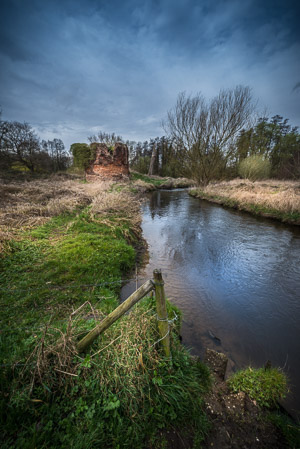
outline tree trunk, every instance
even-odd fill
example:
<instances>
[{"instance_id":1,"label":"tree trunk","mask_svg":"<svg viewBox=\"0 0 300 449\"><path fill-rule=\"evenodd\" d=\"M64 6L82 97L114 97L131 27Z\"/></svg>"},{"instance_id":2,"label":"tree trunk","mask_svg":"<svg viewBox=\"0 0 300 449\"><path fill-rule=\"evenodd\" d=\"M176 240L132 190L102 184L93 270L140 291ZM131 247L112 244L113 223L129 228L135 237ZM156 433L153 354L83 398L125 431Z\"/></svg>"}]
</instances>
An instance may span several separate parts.
<instances>
[{"instance_id":1,"label":"tree trunk","mask_svg":"<svg viewBox=\"0 0 300 449\"><path fill-rule=\"evenodd\" d=\"M154 174L155 163L157 158L157 149L155 144L153 147L150 163L148 174L150 176Z\"/></svg>"}]
</instances>

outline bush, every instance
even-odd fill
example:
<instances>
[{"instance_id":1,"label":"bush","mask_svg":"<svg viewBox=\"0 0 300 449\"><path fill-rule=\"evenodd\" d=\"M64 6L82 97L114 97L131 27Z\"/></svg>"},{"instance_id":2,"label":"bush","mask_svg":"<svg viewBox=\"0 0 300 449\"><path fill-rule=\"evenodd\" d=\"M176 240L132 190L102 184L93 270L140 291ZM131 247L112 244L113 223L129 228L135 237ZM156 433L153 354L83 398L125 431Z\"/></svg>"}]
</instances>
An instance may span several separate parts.
<instances>
[{"instance_id":1,"label":"bush","mask_svg":"<svg viewBox=\"0 0 300 449\"><path fill-rule=\"evenodd\" d=\"M270 175L271 166L270 161L262 156L258 155L253 155L243 160L240 164L238 170L239 175L244 179L248 179L252 181L268 178Z\"/></svg>"},{"instance_id":2,"label":"bush","mask_svg":"<svg viewBox=\"0 0 300 449\"><path fill-rule=\"evenodd\" d=\"M75 168L80 169L86 169L93 160L95 160L95 150L96 152L95 146L89 146L88 144L82 143L75 143L71 145L70 150L73 156L74 166Z\"/></svg>"},{"instance_id":3,"label":"bush","mask_svg":"<svg viewBox=\"0 0 300 449\"><path fill-rule=\"evenodd\" d=\"M150 157L148 156L144 156L146 157L139 157L137 161L134 164L133 163L131 168L136 171L143 174L147 174L149 170L150 161Z\"/></svg>"},{"instance_id":4,"label":"bush","mask_svg":"<svg viewBox=\"0 0 300 449\"><path fill-rule=\"evenodd\" d=\"M277 368L265 369L266 368L254 369L250 367L246 369L239 371L228 380L229 388L235 393L241 391L248 394L250 398L256 401L258 405L270 408L270 407L274 406L279 399L284 398L287 392L287 379L284 373Z\"/></svg>"}]
</instances>

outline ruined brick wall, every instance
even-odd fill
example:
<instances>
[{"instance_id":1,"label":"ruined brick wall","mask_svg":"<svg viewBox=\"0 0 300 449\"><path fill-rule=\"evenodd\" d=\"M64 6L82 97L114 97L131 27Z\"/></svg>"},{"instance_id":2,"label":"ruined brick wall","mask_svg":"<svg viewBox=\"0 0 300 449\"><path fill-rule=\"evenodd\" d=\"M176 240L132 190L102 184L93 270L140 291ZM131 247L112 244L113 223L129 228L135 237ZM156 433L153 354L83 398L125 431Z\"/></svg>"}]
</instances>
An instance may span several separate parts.
<instances>
[{"instance_id":1,"label":"ruined brick wall","mask_svg":"<svg viewBox=\"0 0 300 449\"><path fill-rule=\"evenodd\" d=\"M87 181L110 180L117 180L124 179L128 178L129 174L128 149L126 145L122 143L116 143L112 151L104 144L97 144L96 149L96 157L94 161L86 170L86 177Z\"/></svg>"}]
</instances>

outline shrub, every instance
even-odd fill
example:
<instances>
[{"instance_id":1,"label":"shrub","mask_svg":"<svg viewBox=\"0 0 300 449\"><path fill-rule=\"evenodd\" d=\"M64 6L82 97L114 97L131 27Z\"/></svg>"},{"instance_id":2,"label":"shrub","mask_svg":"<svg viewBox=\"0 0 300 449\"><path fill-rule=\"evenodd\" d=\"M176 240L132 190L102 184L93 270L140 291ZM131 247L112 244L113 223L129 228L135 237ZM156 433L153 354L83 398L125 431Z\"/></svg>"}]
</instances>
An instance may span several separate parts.
<instances>
[{"instance_id":1,"label":"shrub","mask_svg":"<svg viewBox=\"0 0 300 449\"><path fill-rule=\"evenodd\" d=\"M268 178L270 175L271 166L270 161L262 156L258 155L253 155L243 160L240 164L238 170L240 176L245 179L248 179L252 181Z\"/></svg>"},{"instance_id":2,"label":"shrub","mask_svg":"<svg viewBox=\"0 0 300 449\"><path fill-rule=\"evenodd\" d=\"M250 398L256 401L258 405L267 407L269 408L275 405L280 398L284 398L287 392L287 379L284 373L277 368L265 369L266 368L254 369L250 367L246 369L239 371L228 380L229 387L234 393L241 391L248 394Z\"/></svg>"},{"instance_id":3,"label":"shrub","mask_svg":"<svg viewBox=\"0 0 300 449\"><path fill-rule=\"evenodd\" d=\"M86 169L89 165L95 158L95 145L93 146L94 145L89 146L88 144L82 143L75 143L71 145L70 150L73 156L74 163L74 167L81 169Z\"/></svg>"}]
</instances>

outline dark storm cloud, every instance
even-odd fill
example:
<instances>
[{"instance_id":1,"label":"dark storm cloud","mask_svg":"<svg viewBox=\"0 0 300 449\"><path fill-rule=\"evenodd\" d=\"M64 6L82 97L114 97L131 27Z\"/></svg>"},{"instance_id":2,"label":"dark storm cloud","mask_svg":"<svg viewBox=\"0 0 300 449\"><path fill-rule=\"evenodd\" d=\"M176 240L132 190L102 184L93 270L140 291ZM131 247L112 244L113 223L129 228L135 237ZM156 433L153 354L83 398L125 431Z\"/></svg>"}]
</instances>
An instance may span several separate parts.
<instances>
[{"instance_id":1,"label":"dark storm cloud","mask_svg":"<svg viewBox=\"0 0 300 449\"><path fill-rule=\"evenodd\" d=\"M207 97L216 94L221 87L233 87L237 84L251 85L255 94L261 98L261 104L269 106L271 113L280 113L300 123L298 105L292 92L299 79L299 6L293 1L223 1L169 0L141 2L137 0L119 1L70 1L10 0L1 3L0 26L0 104L5 118L30 121L44 137L55 137L56 132L69 144L77 140L81 141L101 127L104 131L114 131L132 139L142 139L161 134L160 121L165 112L173 105L180 90L195 92L201 90Z\"/></svg>"}]
</instances>

